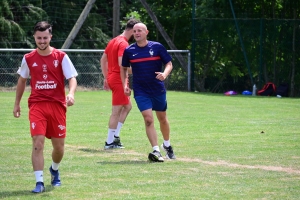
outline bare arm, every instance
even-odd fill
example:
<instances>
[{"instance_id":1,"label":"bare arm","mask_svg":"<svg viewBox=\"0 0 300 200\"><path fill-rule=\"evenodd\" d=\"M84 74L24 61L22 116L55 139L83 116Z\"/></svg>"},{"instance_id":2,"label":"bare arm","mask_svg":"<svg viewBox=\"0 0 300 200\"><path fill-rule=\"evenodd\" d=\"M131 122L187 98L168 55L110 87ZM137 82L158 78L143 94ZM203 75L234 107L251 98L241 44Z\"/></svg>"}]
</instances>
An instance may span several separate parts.
<instances>
[{"instance_id":1,"label":"bare arm","mask_svg":"<svg viewBox=\"0 0 300 200\"><path fill-rule=\"evenodd\" d=\"M103 89L106 90L110 90L110 89L107 82L108 67L108 63L107 54L103 53L102 58L101 56L100 62L102 73L104 77Z\"/></svg>"},{"instance_id":2,"label":"bare arm","mask_svg":"<svg viewBox=\"0 0 300 200\"><path fill-rule=\"evenodd\" d=\"M162 81L164 81L168 76L171 72L173 67L172 64L171 60L170 62L168 62L165 66L165 68L163 73L159 72L154 72L157 74L156 78Z\"/></svg>"},{"instance_id":3,"label":"bare arm","mask_svg":"<svg viewBox=\"0 0 300 200\"><path fill-rule=\"evenodd\" d=\"M69 83L69 92L67 96L66 97L66 102L67 106L71 106L74 105L75 101L74 97L77 85L77 81L75 77L71 77L73 78L68 79Z\"/></svg>"},{"instance_id":4,"label":"bare arm","mask_svg":"<svg viewBox=\"0 0 300 200\"><path fill-rule=\"evenodd\" d=\"M122 82L122 83L124 90L125 95L130 96L131 94L131 90L128 86L127 84L128 82L128 67L123 67L122 64L122 57L118 57L118 60L120 68L120 74Z\"/></svg>"},{"instance_id":5,"label":"bare arm","mask_svg":"<svg viewBox=\"0 0 300 200\"><path fill-rule=\"evenodd\" d=\"M16 91L16 96L15 100L14 109L13 111L14 117L19 118L21 114L21 109L20 104L23 94L25 90L26 84L26 80L28 80L20 76L18 80Z\"/></svg>"}]
</instances>

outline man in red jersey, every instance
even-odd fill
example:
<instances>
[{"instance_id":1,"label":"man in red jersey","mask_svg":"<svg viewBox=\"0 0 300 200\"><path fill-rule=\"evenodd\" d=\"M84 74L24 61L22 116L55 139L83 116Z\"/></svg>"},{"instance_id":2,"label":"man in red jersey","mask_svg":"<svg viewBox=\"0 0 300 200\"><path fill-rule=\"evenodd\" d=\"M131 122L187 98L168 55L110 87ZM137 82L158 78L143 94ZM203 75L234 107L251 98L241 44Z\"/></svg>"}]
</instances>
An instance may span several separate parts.
<instances>
[{"instance_id":1,"label":"man in red jersey","mask_svg":"<svg viewBox=\"0 0 300 200\"><path fill-rule=\"evenodd\" d=\"M28 99L30 130L32 138L32 163L34 172L36 179L36 187L31 191L34 193L40 193L45 191L43 178L44 160L43 152L44 148L45 137L51 140L53 148L52 155L52 164L49 169L51 174L51 182L52 186L60 186L61 184L58 168L64 154L64 146L66 134L66 106L72 106L74 103L74 95L77 85L76 77L78 74L67 54L50 46L50 42L52 37L52 27L47 21L42 21L35 24L34 29L34 39L38 48L29 53L25 54L22 60L21 66L17 72L20 76L17 83L15 103L13 113L16 118L20 117L21 111L20 102L24 92L26 84L26 80L30 77L31 93ZM65 88L64 79L67 79L69 84L69 93L65 96Z\"/></svg>"},{"instance_id":2,"label":"man in red jersey","mask_svg":"<svg viewBox=\"0 0 300 200\"><path fill-rule=\"evenodd\" d=\"M130 19L127 23L126 27L122 34L114 38L108 43L102 56L100 62L102 71L104 78L104 89L107 90L112 89L112 112L109 121L108 135L105 144L104 149L124 148L120 140L120 131L132 107L130 97L125 95L121 79L121 71L120 71L123 53L125 48L129 45L128 42L132 37L133 33L132 29L135 24L139 22L138 20L134 19ZM126 78L127 85L129 84L127 76Z\"/></svg>"}]
</instances>

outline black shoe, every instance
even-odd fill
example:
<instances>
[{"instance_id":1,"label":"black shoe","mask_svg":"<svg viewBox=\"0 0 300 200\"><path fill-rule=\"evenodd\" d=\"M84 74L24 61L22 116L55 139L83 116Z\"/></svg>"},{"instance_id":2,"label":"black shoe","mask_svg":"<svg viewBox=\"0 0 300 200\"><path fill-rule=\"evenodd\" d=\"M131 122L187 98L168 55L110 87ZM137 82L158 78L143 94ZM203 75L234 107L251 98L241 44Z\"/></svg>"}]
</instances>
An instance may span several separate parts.
<instances>
[{"instance_id":1,"label":"black shoe","mask_svg":"<svg viewBox=\"0 0 300 200\"><path fill-rule=\"evenodd\" d=\"M121 142L120 139L120 137L118 137L114 136L114 140L113 143L115 144L116 148L125 148Z\"/></svg>"},{"instance_id":2,"label":"black shoe","mask_svg":"<svg viewBox=\"0 0 300 200\"><path fill-rule=\"evenodd\" d=\"M115 142L110 143L112 144L107 144L107 142L105 142L104 150L115 149L121 149L125 147L115 144Z\"/></svg>"},{"instance_id":3,"label":"black shoe","mask_svg":"<svg viewBox=\"0 0 300 200\"><path fill-rule=\"evenodd\" d=\"M149 153L148 158L150 161L155 162L164 162L164 160L162 156L159 151L154 150L152 153Z\"/></svg>"},{"instance_id":4,"label":"black shoe","mask_svg":"<svg viewBox=\"0 0 300 200\"><path fill-rule=\"evenodd\" d=\"M166 152L166 157L170 159L176 159L175 155L173 151L173 149L171 145L168 147L167 147L163 144L161 145L162 149Z\"/></svg>"}]
</instances>

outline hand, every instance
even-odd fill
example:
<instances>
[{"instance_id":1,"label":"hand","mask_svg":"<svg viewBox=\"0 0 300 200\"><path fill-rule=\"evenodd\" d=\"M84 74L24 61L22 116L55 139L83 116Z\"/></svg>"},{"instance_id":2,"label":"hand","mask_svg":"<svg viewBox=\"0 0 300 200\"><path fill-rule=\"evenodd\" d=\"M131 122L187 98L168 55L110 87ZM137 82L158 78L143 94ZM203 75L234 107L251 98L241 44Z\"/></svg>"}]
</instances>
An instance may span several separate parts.
<instances>
[{"instance_id":1,"label":"hand","mask_svg":"<svg viewBox=\"0 0 300 200\"><path fill-rule=\"evenodd\" d=\"M13 114L15 118L19 118L21 114L21 109L19 105L15 105L13 112Z\"/></svg>"},{"instance_id":2,"label":"hand","mask_svg":"<svg viewBox=\"0 0 300 200\"><path fill-rule=\"evenodd\" d=\"M167 77L168 76L161 72L155 72L156 75L157 73L156 79L159 79L160 81L164 81Z\"/></svg>"},{"instance_id":3,"label":"hand","mask_svg":"<svg viewBox=\"0 0 300 200\"><path fill-rule=\"evenodd\" d=\"M75 102L74 97L72 94L68 94L66 97L66 104L67 106L71 106L74 105Z\"/></svg>"},{"instance_id":4,"label":"hand","mask_svg":"<svg viewBox=\"0 0 300 200\"><path fill-rule=\"evenodd\" d=\"M106 91L109 91L110 90L109 86L107 82L107 79L104 79L103 85L103 89Z\"/></svg>"},{"instance_id":5,"label":"hand","mask_svg":"<svg viewBox=\"0 0 300 200\"><path fill-rule=\"evenodd\" d=\"M131 94L131 89L129 87L125 87L124 89L124 93L126 96L130 96Z\"/></svg>"}]
</instances>

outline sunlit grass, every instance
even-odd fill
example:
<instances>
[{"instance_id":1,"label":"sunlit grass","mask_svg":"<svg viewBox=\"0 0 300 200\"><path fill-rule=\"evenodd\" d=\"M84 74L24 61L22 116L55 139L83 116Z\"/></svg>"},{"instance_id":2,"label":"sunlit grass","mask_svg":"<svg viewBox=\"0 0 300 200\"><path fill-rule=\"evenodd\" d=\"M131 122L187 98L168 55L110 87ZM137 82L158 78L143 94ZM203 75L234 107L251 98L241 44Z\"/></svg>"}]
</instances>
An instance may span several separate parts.
<instances>
[{"instance_id":1,"label":"sunlit grass","mask_svg":"<svg viewBox=\"0 0 300 200\"><path fill-rule=\"evenodd\" d=\"M111 93L102 91L76 92L76 104L68 109L67 116L67 135L65 156L60 167L62 182L61 188L51 188L50 183L50 176L48 171L51 161L51 146L50 141L46 140L45 155L45 177L46 193L35 195L29 192L34 187L35 181L30 160L31 148L31 140L29 132L27 100L29 93L25 93L22 102L22 117L16 120L12 114L15 92L0 92L1 113L0 117L1 127L0 153L1 157L0 170L1 174L0 187L0 199L158 199L298 199L300 195L300 108L299 99L269 97L229 96L168 91L168 116L171 126L171 142L178 159L161 163L148 163L147 158L148 153L152 150L146 136L142 117L137 108L133 99L133 108L122 130L121 139L126 148L120 150L104 151L103 147L107 134L107 124L111 109ZM160 144L162 140L160 132L158 132ZM158 130L159 126L156 119L155 125Z\"/></svg>"}]
</instances>

